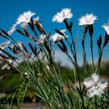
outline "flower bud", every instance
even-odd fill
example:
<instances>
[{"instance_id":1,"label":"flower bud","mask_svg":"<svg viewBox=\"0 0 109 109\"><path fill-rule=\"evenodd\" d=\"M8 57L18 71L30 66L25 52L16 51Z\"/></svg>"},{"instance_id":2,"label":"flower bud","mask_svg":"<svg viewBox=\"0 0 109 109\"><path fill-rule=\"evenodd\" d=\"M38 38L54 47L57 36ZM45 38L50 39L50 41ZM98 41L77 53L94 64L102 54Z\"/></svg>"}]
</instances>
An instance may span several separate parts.
<instances>
[{"instance_id":1,"label":"flower bud","mask_svg":"<svg viewBox=\"0 0 109 109\"><path fill-rule=\"evenodd\" d=\"M100 48L101 50L102 40L102 36L100 35L99 39L97 41L98 48Z\"/></svg>"}]
</instances>

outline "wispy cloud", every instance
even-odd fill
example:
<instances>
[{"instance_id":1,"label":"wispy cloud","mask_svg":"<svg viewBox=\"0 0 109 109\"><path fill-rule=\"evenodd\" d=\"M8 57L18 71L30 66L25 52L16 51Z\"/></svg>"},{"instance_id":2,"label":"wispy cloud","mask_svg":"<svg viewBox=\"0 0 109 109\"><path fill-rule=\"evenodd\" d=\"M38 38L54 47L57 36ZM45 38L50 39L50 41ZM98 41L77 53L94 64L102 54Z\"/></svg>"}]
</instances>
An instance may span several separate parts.
<instances>
[{"instance_id":1,"label":"wispy cloud","mask_svg":"<svg viewBox=\"0 0 109 109\"><path fill-rule=\"evenodd\" d=\"M70 68L73 68L73 65L72 64L66 55L59 50L56 50L55 53L55 60L56 62L60 62L62 66L66 66ZM78 65L81 66L82 66L83 60L82 54L78 52L77 53L77 57ZM92 61L91 60L91 56L89 56L91 55L87 56L87 61L90 65ZM97 61L97 57L94 58L96 64ZM71 53L70 54L71 56Z\"/></svg>"},{"instance_id":2,"label":"wispy cloud","mask_svg":"<svg viewBox=\"0 0 109 109\"><path fill-rule=\"evenodd\" d=\"M58 50L56 50L55 53L55 60L56 62L60 62L62 66L66 66L70 68L72 68L72 64L71 63L65 54Z\"/></svg>"}]
</instances>

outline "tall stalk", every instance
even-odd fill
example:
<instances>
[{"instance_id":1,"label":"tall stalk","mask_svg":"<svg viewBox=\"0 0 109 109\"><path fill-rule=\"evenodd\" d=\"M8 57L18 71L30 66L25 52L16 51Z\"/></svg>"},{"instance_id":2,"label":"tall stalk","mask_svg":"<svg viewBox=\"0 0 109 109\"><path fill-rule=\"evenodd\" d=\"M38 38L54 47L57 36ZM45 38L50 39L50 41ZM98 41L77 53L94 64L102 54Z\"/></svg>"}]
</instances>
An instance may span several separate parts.
<instances>
[{"instance_id":1,"label":"tall stalk","mask_svg":"<svg viewBox=\"0 0 109 109\"><path fill-rule=\"evenodd\" d=\"M93 38L91 36L90 40L90 44L91 52L92 64L92 70L94 73L95 69L94 64L94 60L93 47Z\"/></svg>"},{"instance_id":2,"label":"tall stalk","mask_svg":"<svg viewBox=\"0 0 109 109\"><path fill-rule=\"evenodd\" d=\"M65 25L68 31L69 31L72 40L72 44L71 44L72 46L71 46L71 49L72 51L71 51L74 59L75 65L74 68L75 68L77 75L77 76L76 76L79 83L79 89L80 91L79 90L80 97L82 101L82 104L83 104L83 108L85 108L85 105L84 105L84 98L83 98L82 88L81 88L81 80L80 80L79 67L78 67L78 63L77 63L76 44L75 44L75 41L74 42L73 35L72 35L72 26L68 24L67 20L66 19L64 20ZM73 50L72 50L72 47L73 47ZM71 24L72 22L70 23ZM73 51L73 52L72 52Z\"/></svg>"},{"instance_id":3,"label":"tall stalk","mask_svg":"<svg viewBox=\"0 0 109 109\"><path fill-rule=\"evenodd\" d=\"M86 72L86 56L85 43L85 39L87 30L87 26L83 27L83 29L82 39L82 43L83 55L83 65L85 69L85 74Z\"/></svg>"},{"instance_id":4,"label":"tall stalk","mask_svg":"<svg viewBox=\"0 0 109 109\"><path fill-rule=\"evenodd\" d=\"M93 46L93 31L94 33L93 27L93 23L92 25L88 25L89 32L90 38L90 45L91 53L92 65L92 71L94 72L95 71L94 64L94 59Z\"/></svg>"}]
</instances>

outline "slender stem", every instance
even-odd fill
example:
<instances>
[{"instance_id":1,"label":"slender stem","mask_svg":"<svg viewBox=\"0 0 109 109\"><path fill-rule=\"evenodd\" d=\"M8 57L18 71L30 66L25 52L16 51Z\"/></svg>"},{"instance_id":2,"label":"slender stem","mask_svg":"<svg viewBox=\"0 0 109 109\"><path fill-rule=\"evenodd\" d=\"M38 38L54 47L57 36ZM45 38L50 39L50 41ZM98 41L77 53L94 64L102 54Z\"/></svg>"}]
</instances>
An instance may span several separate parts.
<instances>
[{"instance_id":1,"label":"slender stem","mask_svg":"<svg viewBox=\"0 0 109 109\"><path fill-rule=\"evenodd\" d=\"M37 39L38 37L38 35L36 31L35 30L33 31L36 37Z\"/></svg>"},{"instance_id":2,"label":"slender stem","mask_svg":"<svg viewBox=\"0 0 109 109\"><path fill-rule=\"evenodd\" d=\"M92 61L92 67L93 73L95 70L94 65L94 61L93 48L93 39L91 35L90 42L91 53Z\"/></svg>"},{"instance_id":3,"label":"slender stem","mask_svg":"<svg viewBox=\"0 0 109 109\"><path fill-rule=\"evenodd\" d=\"M86 57L85 44L85 34L83 33L82 39L82 43L83 55L83 63L85 70L86 73Z\"/></svg>"},{"instance_id":4,"label":"slender stem","mask_svg":"<svg viewBox=\"0 0 109 109\"><path fill-rule=\"evenodd\" d=\"M95 103L96 109L98 109L97 106L98 108L97 104L98 106L97 101L97 97L95 95Z\"/></svg>"},{"instance_id":5,"label":"slender stem","mask_svg":"<svg viewBox=\"0 0 109 109\"><path fill-rule=\"evenodd\" d=\"M76 47L75 41L74 41L72 33L70 32L72 40L73 49L74 53L74 57L73 55L75 61L75 65L76 63L75 67L77 74L77 80L79 81L79 85L80 91L79 93L82 101L83 108L85 109L84 100L81 86L80 74L79 75L79 71L80 73L78 65L77 60Z\"/></svg>"},{"instance_id":6,"label":"slender stem","mask_svg":"<svg viewBox=\"0 0 109 109\"><path fill-rule=\"evenodd\" d=\"M73 47L74 53L74 58L76 66L75 67L77 74L77 79L79 82L80 93L79 93L83 104L83 108L85 108L83 94L82 93L81 82L80 78L79 69L78 65L77 60L76 47L75 42L71 33Z\"/></svg>"},{"instance_id":7,"label":"slender stem","mask_svg":"<svg viewBox=\"0 0 109 109\"><path fill-rule=\"evenodd\" d=\"M98 72L100 73L100 67L102 58L104 48L100 49L99 49L98 53L99 51L99 55L97 68L95 72L95 73L99 73Z\"/></svg>"}]
</instances>

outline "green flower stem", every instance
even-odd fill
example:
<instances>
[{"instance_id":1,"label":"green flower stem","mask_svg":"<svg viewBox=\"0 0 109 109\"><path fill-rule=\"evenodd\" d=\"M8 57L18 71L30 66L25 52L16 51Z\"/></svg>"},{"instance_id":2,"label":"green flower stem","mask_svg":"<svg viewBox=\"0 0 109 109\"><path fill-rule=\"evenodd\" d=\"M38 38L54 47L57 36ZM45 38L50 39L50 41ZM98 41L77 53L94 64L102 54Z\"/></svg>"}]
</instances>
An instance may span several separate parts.
<instances>
[{"instance_id":1,"label":"green flower stem","mask_svg":"<svg viewBox=\"0 0 109 109\"><path fill-rule=\"evenodd\" d=\"M98 52L99 56L98 61L97 68L95 72L96 73L100 73L100 67L102 58L104 47L102 49L98 48Z\"/></svg>"},{"instance_id":2,"label":"green flower stem","mask_svg":"<svg viewBox=\"0 0 109 109\"><path fill-rule=\"evenodd\" d=\"M83 63L85 70L86 73L86 57L85 44L85 34L83 32L82 41L82 46L83 52L82 50L83 54Z\"/></svg>"},{"instance_id":3,"label":"green flower stem","mask_svg":"<svg viewBox=\"0 0 109 109\"><path fill-rule=\"evenodd\" d=\"M95 109L99 109L97 108L98 106L97 101L97 97L95 95Z\"/></svg>"},{"instance_id":4,"label":"green flower stem","mask_svg":"<svg viewBox=\"0 0 109 109\"><path fill-rule=\"evenodd\" d=\"M82 37L82 48L83 60L83 64L85 73L87 73L87 69L85 68L87 68L86 64L87 64L86 56L85 43L86 34L88 29L88 26L84 25L83 27L82 25L83 30Z\"/></svg>"},{"instance_id":5,"label":"green flower stem","mask_svg":"<svg viewBox=\"0 0 109 109\"><path fill-rule=\"evenodd\" d=\"M85 107L84 102L83 94L82 93L81 82L80 78L79 69L77 61L76 46L72 35L71 33L73 47L74 53L75 65L76 63L75 67L77 75L77 79L79 82L80 93L79 93L82 101L83 107Z\"/></svg>"},{"instance_id":6,"label":"green flower stem","mask_svg":"<svg viewBox=\"0 0 109 109\"><path fill-rule=\"evenodd\" d=\"M71 53L72 53L74 60L74 62L75 64L74 64L75 70L76 70L77 76L76 76L78 81L79 81L79 88L80 88L80 93L79 93L83 104L83 109L86 106L84 105L84 99L83 96L81 92L82 90L81 90L81 81L80 82L79 67L78 67L78 63L77 63L76 45L74 39L73 38L72 32L68 30L70 32L70 35L72 39L72 46L70 47L71 48ZM64 21L65 24L67 29L68 29L69 26L67 20ZM72 49L73 46L73 49ZM69 44L69 43L68 43ZM72 60L72 59L71 60ZM73 61L72 62L73 62Z\"/></svg>"},{"instance_id":7,"label":"green flower stem","mask_svg":"<svg viewBox=\"0 0 109 109\"><path fill-rule=\"evenodd\" d=\"M37 32L35 30L33 31L37 39L38 37Z\"/></svg>"},{"instance_id":8,"label":"green flower stem","mask_svg":"<svg viewBox=\"0 0 109 109\"><path fill-rule=\"evenodd\" d=\"M91 53L92 61L92 71L94 72L95 71L94 62L93 49L93 39L91 35L90 42Z\"/></svg>"}]
</instances>

